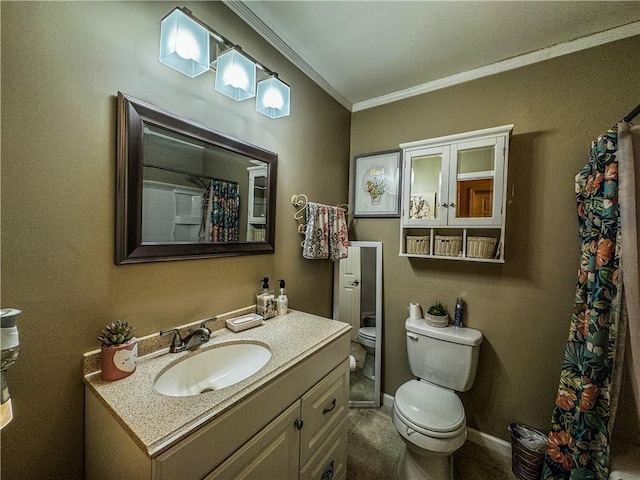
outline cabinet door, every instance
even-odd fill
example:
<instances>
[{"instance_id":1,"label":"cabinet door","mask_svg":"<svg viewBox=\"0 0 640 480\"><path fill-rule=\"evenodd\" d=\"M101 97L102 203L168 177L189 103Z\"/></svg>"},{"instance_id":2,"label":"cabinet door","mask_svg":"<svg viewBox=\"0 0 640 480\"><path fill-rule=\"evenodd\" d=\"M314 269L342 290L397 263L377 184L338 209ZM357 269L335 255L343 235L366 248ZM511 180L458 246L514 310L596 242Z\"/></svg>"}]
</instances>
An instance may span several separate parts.
<instances>
[{"instance_id":1,"label":"cabinet door","mask_svg":"<svg viewBox=\"0 0 640 480\"><path fill-rule=\"evenodd\" d=\"M449 205L449 184L448 180L450 147L445 145L440 147L422 148L406 151L404 162L403 224L409 226L430 226L447 225Z\"/></svg>"},{"instance_id":2,"label":"cabinet door","mask_svg":"<svg viewBox=\"0 0 640 480\"><path fill-rule=\"evenodd\" d=\"M502 204L504 184L505 136L499 136L485 139L459 143L451 145L451 155L449 169L449 225L466 226L498 225L502 224Z\"/></svg>"},{"instance_id":3,"label":"cabinet door","mask_svg":"<svg viewBox=\"0 0 640 480\"><path fill-rule=\"evenodd\" d=\"M300 432L296 427L295 422L299 419L300 411L300 401L297 401L287 409L228 459L206 477L205 480L222 479L236 480L245 479L263 480L265 479L294 480L298 478L299 462L299 450Z\"/></svg>"}]
</instances>

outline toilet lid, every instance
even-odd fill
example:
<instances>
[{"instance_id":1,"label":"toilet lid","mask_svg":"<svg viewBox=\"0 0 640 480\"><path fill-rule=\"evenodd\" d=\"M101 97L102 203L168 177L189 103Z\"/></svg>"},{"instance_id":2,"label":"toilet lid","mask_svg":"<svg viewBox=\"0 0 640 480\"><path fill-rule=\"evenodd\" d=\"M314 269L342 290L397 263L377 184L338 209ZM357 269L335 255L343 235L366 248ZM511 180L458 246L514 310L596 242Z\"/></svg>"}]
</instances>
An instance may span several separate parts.
<instances>
[{"instance_id":1,"label":"toilet lid","mask_svg":"<svg viewBox=\"0 0 640 480\"><path fill-rule=\"evenodd\" d=\"M376 328L374 327L361 327L358 332L358 335L371 340L375 340L376 338Z\"/></svg>"},{"instance_id":2,"label":"toilet lid","mask_svg":"<svg viewBox=\"0 0 640 480\"><path fill-rule=\"evenodd\" d=\"M461 427L465 422L465 413L461 400L454 392L435 385L416 380L412 380L402 385L396 392L394 402L402 415L416 425L426 430L437 432L451 432Z\"/></svg>"}]
</instances>

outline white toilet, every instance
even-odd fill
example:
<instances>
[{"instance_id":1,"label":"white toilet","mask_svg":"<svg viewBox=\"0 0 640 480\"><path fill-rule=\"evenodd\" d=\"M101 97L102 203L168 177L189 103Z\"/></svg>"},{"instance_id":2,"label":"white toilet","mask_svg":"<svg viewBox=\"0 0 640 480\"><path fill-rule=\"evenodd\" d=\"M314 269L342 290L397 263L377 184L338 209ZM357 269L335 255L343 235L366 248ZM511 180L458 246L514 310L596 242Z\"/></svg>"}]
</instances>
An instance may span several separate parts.
<instances>
[{"instance_id":1,"label":"white toilet","mask_svg":"<svg viewBox=\"0 0 640 480\"><path fill-rule=\"evenodd\" d=\"M408 319L405 323L408 359L411 371L419 379L409 381L399 387L395 394L393 410L393 422L405 443L406 448L398 466L398 479L453 480L453 454L466 440L466 418L462 402L455 391L468 391L474 383L480 344L483 338L481 331L468 328L456 328L451 325L443 328L431 327L422 319Z\"/></svg>"},{"instance_id":2,"label":"white toilet","mask_svg":"<svg viewBox=\"0 0 640 480\"><path fill-rule=\"evenodd\" d=\"M362 327L358 330L357 339L360 344L361 344L365 351L365 357L362 368L362 374L367 378L371 380L375 380L375 359L376 337L376 327Z\"/></svg>"}]
</instances>

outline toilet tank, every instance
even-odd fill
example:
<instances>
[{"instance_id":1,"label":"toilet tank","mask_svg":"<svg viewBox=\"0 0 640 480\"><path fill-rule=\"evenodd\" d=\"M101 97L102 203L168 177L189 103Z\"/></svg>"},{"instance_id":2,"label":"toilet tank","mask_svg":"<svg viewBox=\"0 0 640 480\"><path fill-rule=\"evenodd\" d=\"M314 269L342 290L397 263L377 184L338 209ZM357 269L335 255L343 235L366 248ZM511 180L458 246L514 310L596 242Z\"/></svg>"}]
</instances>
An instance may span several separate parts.
<instances>
[{"instance_id":1,"label":"toilet tank","mask_svg":"<svg viewBox=\"0 0 640 480\"><path fill-rule=\"evenodd\" d=\"M452 390L461 392L469 390L472 386L475 378L479 352L479 347L483 339L482 333L477 330L464 327L456 328L451 325L441 328L429 326L423 319L414 319L408 318L405 323L408 359L411 371L416 377Z\"/></svg>"}]
</instances>

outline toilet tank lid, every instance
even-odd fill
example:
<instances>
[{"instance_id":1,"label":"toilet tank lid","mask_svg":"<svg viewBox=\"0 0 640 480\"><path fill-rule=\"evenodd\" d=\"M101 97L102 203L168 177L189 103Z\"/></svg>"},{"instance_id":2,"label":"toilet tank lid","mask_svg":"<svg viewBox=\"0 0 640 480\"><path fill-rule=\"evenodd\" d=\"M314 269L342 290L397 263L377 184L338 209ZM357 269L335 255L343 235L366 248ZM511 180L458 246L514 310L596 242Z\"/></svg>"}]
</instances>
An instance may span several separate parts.
<instances>
[{"instance_id":1,"label":"toilet tank lid","mask_svg":"<svg viewBox=\"0 0 640 480\"><path fill-rule=\"evenodd\" d=\"M433 327L427 324L424 319L415 319L407 318L405 325L407 331L437 339L454 343L472 346L476 346L481 344L483 339L482 333L477 330L465 327L457 328L452 325L444 327Z\"/></svg>"}]
</instances>

